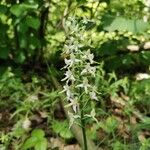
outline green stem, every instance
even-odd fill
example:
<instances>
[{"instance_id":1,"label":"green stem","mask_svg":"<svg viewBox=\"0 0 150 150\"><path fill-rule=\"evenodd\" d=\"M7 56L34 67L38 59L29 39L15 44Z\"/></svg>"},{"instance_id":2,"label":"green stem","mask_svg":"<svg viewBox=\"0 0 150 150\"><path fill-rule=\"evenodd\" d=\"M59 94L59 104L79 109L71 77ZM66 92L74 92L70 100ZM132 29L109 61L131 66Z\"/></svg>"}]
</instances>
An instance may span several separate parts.
<instances>
[{"instance_id":1,"label":"green stem","mask_svg":"<svg viewBox=\"0 0 150 150\"><path fill-rule=\"evenodd\" d=\"M87 140L85 126L84 113L84 109L85 105L83 101L83 95L84 97L82 88L80 88L79 91L80 97L79 101L80 109L81 125L82 130L83 142L83 146L84 144L83 150L88 150L87 144ZM79 77L80 81L82 81L82 77L80 76ZM80 74L80 72L78 73Z\"/></svg>"},{"instance_id":2,"label":"green stem","mask_svg":"<svg viewBox=\"0 0 150 150\"><path fill-rule=\"evenodd\" d=\"M84 116L83 111L81 111L81 119L82 131L84 144L84 150L88 150L87 145L86 133L85 128L85 122L83 118Z\"/></svg>"},{"instance_id":3,"label":"green stem","mask_svg":"<svg viewBox=\"0 0 150 150\"><path fill-rule=\"evenodd\" d=\"M81 106L81 115L80 113L81 119L81 125L83 138L84 146L83 150L88 150L87 145L87 140L86 135L85 124L84 115L84 111ZM82 102L81 101L81 103L82 103Z\"/></svg>"}]
</instances>

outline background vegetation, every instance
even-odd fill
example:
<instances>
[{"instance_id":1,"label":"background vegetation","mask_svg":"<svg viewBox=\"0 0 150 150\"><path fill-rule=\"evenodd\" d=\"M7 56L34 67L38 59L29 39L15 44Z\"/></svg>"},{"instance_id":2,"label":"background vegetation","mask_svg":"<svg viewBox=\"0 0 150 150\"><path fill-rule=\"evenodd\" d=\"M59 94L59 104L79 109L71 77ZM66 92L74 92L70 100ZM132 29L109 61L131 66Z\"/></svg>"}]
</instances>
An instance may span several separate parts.
<instances>
[{"instance_id":1,"label":"background vegetation","mask_svg":"<svg viewBox=\"0 0 150 150\"><path fill-rule=\"evenodd\" d=\"M53 76L62 85L63 72L61 69L64 65L64 58L68 57L62 54L63 50L64 44L68 36L65 27L65 23L68 18L75 16L79 22L85 18L89 19L86 25L86 36L90 37L88 46L84 49L91 49L95 56L95 60L100 63L95 84L98 88L100 94L99 101L91 104L95 110L98 123L91 120L87 120L87 135L96 145L105 150L124 150L128 149L133 150L149 150L150 148L150 86L149 72L150 58L150 26L149 21L150 4L149 0L90 0L12 0L1 0L0 3L0 150L22 150L33 149L37 150L54 149L65 149L68 145L72 145L76 146L78 140L76 138L69 129L69 124L62 105L59 100L60 96L60 89L54 83Z\"/></svg>"}]
</instances>

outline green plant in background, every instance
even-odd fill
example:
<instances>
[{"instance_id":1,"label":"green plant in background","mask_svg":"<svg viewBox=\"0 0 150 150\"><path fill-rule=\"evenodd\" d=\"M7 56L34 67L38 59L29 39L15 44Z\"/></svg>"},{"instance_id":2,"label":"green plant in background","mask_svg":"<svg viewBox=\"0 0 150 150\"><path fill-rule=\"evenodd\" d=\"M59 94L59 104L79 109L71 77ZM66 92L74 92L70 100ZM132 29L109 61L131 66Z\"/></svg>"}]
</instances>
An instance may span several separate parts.
<instances>
[{"instance_id":1,"label":"green plant in background","mask_svg":"<svg viewBox=\"0 0 150 150\"><path fill-rule=\"evenodd\" d=\"M62 122L54 120L52 124L52 128L54 132L61 136L61 137L65 139L69 139L73 138L73 135L69 129L69 122L66 120L62 121Z\"/></svg>"},{"instance_id":2,"label":"green plant in background","mask_svg":"<svg viewBox=\"0 0 150 150\"><path fill-rule=\"evenodd\" d=\"M39 120L40 122L44 119L47 119L47 122L51 122L52 118L52 115L55 108L53 110L52 107L56 105L57 102L58 92L56 91L49 92L49 89L46 88L41 91L42 85L45 81L46 80L35 76L31 78L34 80L30 83L24 84L21 78L13 72L11 67L4 69L5 70L1 72L0 89L1 87L0 98L1 96L0 105L0 113L3 121L0 120L0 139L1 145L4 149L5 150L9 149L10 145L11 145L13 149L18 150L20 149L22 144L27 137L32 127L33 122L38 124ZM6 133L3 129L6 127L11 128L11 130ZM10 115L6 112L13 110L13 111ZM9 122L13 122L10 127ZM39 94L40 96L40 101L39 98ZM50 115L48 118L48 114Z\"/></svg>"},{"instance_id":3,"label":"green plant in background","mask_svg":"<svg viewBox=\"0 0 150 150\"><path fill-rule=\"evenodd\" d=\"M13 1L13 2L4 0L0 2L0 16L1 20L0 24L2 28L1 29L1 35L4 35L0 38L5 39L1 43L1 49L3 49L0 53L0 58L7 60L11 59L17 63L23 63L27 60L28 60L34 56L36 60L38 60L43 51L42 48L45 42L44 41L45 26L48 10L48 2L44 2L40 0L39 1L33 0L34 1L26 0L22 2ZM38 53L35 57L35 52Z\"/></svg>"},{"instance_id":4,"label":"green plant in background","mask_svg":"<svg viewBox=\"0 0 150 150\"><path fill-rule=\"evenodd\" d=\"M145 139L141 141L141 145L140 150L148 150L150 147L150 139L148 138L149 139Z\"/></svg>"},{"instance_id":5,"label":"green plant in background","mask_svg":"<svg viewBox=\"0 0 150 150\"><path fill-rule=\"evenodd\" d=\"M45 138L45 134L43 130L39 129L36 129L32 131L31 135L32 136L28 138L25 142L22 147L23 150L27 150L31 148L34 148L36 150L46 150L47 148L47 139Z\"/></svg>"},{"instance_id":6,"label":"green plant in background","mask_svg":"<svg viewBox=\"0 0 150 150\"><path fill-rule=\"evenodd\" d=\"M113 150L123 150L128 149L128 146L124 144L120 143L122 142L117 141L116 142L112 144L112 146Z\"/></svg>"},{"instance_id":7,"label":"green plant in background","mask_svg":"<svg viewBox=\"0 0 150 150\"><path fill-rule=\"evenodd\" d=\"M21 98L25 96L25 93L24 86L21 81L21 79L17 77L15 73L12 72L12 68L11 67L7 67L9 68L5 68L2 72L1 70L0 79L1 77L0 82L0 101L1 109L2 111L4 108L4 112L6 107L9 110L13 109L16 105L17 101Z\"/></svg>"},{"instance_id":8,"label":"green plant in background","mask_svg":"<svg viewBox=\"0 0 150 150\"><path fill-rule=\"evenodd\" d=\"M112 117L108 117L105 122L100 124L100 127L104 129L105 132L110 133L114 133L114 132L116 129L118 125L118 121L114 118Z\"/></svg>"}]
</instances>

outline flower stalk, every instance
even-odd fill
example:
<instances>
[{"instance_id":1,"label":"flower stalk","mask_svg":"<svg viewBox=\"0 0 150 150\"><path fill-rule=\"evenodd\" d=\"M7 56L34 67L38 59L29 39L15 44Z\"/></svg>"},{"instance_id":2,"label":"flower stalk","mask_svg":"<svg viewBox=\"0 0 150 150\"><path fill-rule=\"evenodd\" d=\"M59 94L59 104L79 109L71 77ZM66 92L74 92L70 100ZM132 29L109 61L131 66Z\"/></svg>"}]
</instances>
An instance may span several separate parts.
<instances>
[{"instance_id":1,"label":"flower stalk","mask_svg":"<svg viewBox=\"0 0 150 150\"><path fill-rule=\"evenodd\" d=\"M81 121L81 125L83 138L84 144L84 150L88 150L87 143L86 133L85 126L86 128L85 123L84 116L85 116L82 102L80 104L80 108L82 108L80 113ZM82 100L82 96L81 99Z\"/></svg>"},{"instance_id":2,"label":"flower stalk","mask_svg":"<svg viewBox=\"0 0 150 150\"><path fill-rule=\"evenodd\" d=\"M61 80L65 82L64 89L65 90L61 91L66 93L66 100L70 103L65 107L67 107L71 106L74 112L74 114L68 112L71 118L70 121L70 127L76 120L77 122L80 118L80 123L81 125L84 144L84 150L88 150L86 132L85 117L92 117L95 121L95 116L87 115L86 116L85 105L90 99L93 100L97 100L96 89L92 84L94 84L92 82L95 77L96 68L93 64L95 63L93 59L94 59L94 55L89 51L91 50L82 50L86 44L85 43L84 34L85 26L80 27L76 20L74 18L70 18L66 23L66 31L68 31L68 38L64 47L64 52L68 57L64 60L66 65L62 68L66 70L66 71L64 75L66 76ZM85 20L84 23L86 22Z\"/></svg>"}]
</instances>

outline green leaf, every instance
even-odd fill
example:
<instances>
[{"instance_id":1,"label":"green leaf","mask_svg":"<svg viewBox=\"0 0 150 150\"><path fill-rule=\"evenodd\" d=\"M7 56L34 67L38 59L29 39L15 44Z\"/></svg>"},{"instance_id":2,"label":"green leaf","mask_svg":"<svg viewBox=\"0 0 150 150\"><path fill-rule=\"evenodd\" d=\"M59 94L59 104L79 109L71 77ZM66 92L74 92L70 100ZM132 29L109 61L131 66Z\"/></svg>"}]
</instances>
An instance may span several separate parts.
<instances>
[{"instance_id":1,"label":"green leaf","mask_svg":"<svg viewBox=\"0 0 150 150\"><path fill-rule=\"evenodd\" d=\"M27 46L27 36L24 34L20 34L19 37L20 48L26 48Z\"/></svg>"},{"instance_id":2,"label":"green leaf","mask_svg":"<svg viewBox=\"0 0 150 150\"><path fill-rule=\"evenodd\" d=\"M24 62L26 58L24 53L22 51L20 52L19 53L15 59L16 62L19 63L23 63Z\"/></svg>"},{"instance_id":3,"label":"green leaf","mask_svg":"<svg viewBox=\"0 0 150 150\"><path fill-rule=\"evenodd\" d=\"M32 54L34 51L31 51L37 48L40 48L41 44L41 41L35 36L31 36L29 37L28 38L28 42L30 50L29 52Z\"/></svg>"},{"instance_id":4,"label":"green leaf","mask_svg":"<svg viewBox=\"0 0 150 150\"><path fill-rule=\"evenodd\" d=\"M22 4L21 4L23 8L28 9L32 9L30 10L34 9L37 9L38 8L38 4L36 3L24 3Z\"/></svg>"},{"instance_id":5,"label":"green leaf","mask_svg":"<svg viewBox=\"0 0 150 150\"><path fill-rule=\"evenodd\" d=\"M127 149L127 146L118 141L116 141L116 142L112 144L112 146L113 150L123 150Z\"/></svg>"},{"instance_id":6,"label":"green leaf","mask_svg":"<svg viewBox=\"0 0 150 150\"><path fill-rule=\"evenodd\" d=\"M97 135L99 128L100 130L100 123L96 123L94 124L89 128L87 130L87 135L90 139L95 140L99 137L97 136L98 134Z\"/></svg>"},{"instance_id":7,"label":"green leaf","mask_svg":"<svg viewBox=\"0 0 150 150\"><path fill-rule=\"evenodd\" d=\"M8 58L9 50L7 47L0 47L0 58L5 59L7 59Z\"/></svg>"},{"instance_id":8,"label":"green leaf","mask_svg":"<svg viewBox=\"0 0 150 150\"><path fill-rule=\"evenodd\" d=\"M111 116L107 118L105 122L100 124L101 127L105 132L110 133L115 132L113 131L117 128L118 124L117 120L113 117L112 118Z\"/></svg>"},{"instance_id":9,"label":"green leaf","mask_svg":"<svg viewBox=\"0 0 150 150\"><path fill-rule=\"evenodd\" d=\"M22 22L19 22L18 26L17 31L24 34L27 33L28 29L28 25L27 27L26 22L25 24L23 20Z\"/></svg>"},{"instance_id":10,"label":"green leaf","mask_svg":"<svg viewBox=\"0 0 150 150\"><path fill-rule=\"evenodd\" d=\"M129 31L133 33L139 33L143 32L148 28L149 24L140 19L128 19L121 17L105 16L104 20L102 21L104 22L103 25L104 29L110 32L117 30L118 31Z\"/></svg>"},{"instance_id":11,"label":"green leaf","mask_svg":"<svg viewBox=\"0 0 150 150\"><path fill-rule=\"evenodd\" d=\"M70 130L69 131L69 126L68 126L64 127L64 129L60 132L60 136L66 139L72 138L73 136Z\"/></svg>"},{"instance_id":12,"label":"green leaf","mask_svg":"<svg viewBox=\"0 0 150 150\"><path fill-rule=\"evenodd\" d=\"M62 128L62 123L57 121L54 121L52 125L52 129L53 129L55 133L59 134L61 132Z\"/></svg>"},{"instance_id":13,"label":"green leaf","mask_svg":"<svg viewBox=\"0 0 150 150\"><path fill-rule=\"evenodd\" d=\"M25 143L23 145L22 149L25 150L26 150L33 147L37 144L38 140L38 138L34 136L31 137L25 141Z\"/></svg>"},{"instance_id":14,"label":"green leaf","mask_svg":"<svg viewBox=\"0 0 150 150\"><path fill-rule=\"evenodd\" d=\"M36 137L40 139L44 137L45 135L44 131L41 129L36 129L32 131L31 135L34 137Z\"/></svg>"},{"instance_id":15,"label":"green leaf","mask_svg":"<svg viewBox=\"0 0 150 150\"><path fill-rule=\"evenodd\" d=\"M87 0L76 0L77 2L82 4L83 3L87 2Z\"/></svg>"},{"instance_id":16,"label":"green leaf","mask_svg":"<svg viewBox=\"0 0 150 150\"><path fill-rule=\"evenodd\" d=\"M69 125L67 121L66 120L62 122L55 121L54 123L53 121L52 127L55 133L60 134L60 136L66 139L72 138L73 136L73 135L69 129Z\"/></svg>"},{"instance_id":17,"label":"green leaf","mask_svg":"<svg viewBox=\"0 0 150 150\"><path fill-rule=\"evenodd\" d=\"M41 140L37 142L35 146L35 150L46 150L47 148L47 139L46 138L42 138Z\"/></svg>"},{"instance_id":18,"label":"green leaf","mask_svg":"<svg viewBox=\"0 0 150 150\"><path fill-rule=\"evenodd\" d=\"M3 14L7 12L7 7L3 5L0 5L0 13L4 13Z\"/></svg>"},{"instance_id":19,"label":"green leaf","mask_svg":"<svg viewBox=\"0 0 150 150\"><path fill-rule=\"evenodd\" d=\"M25 9L22 5L16 4L17 5L13 5L10 10L11 13L17 17L19 17L21 14L22 16L22 14L25 10Z\"/></svg>"},{"instance_id":20,"label":"green leaf","mask_svg":"<svg viewBox=\"0 0 150 150\"><path fill-rule=\"evenodd\" d=\"M15 133L14 136L14 137L18 138L25 135L25 130L21 127L17 127L14 133Z\"/></svg>"},{"instance_id":21,"label":"green leaf","mask_svg":"<svg viewBox=\"0 0 150 150\"><path fill-rule=\"evenodd\" d=\"M40 26L40 20L37 18L29 16L27 16L26 19L26 24L30 27L37 30Z\"/></svg>"},{"instance_id":22,"label":"green leaf","mask_svg":"<svg viewBox=\"0 0 150 150\"><path fill-rule=\"evenodd\" d=\"M38 8L38 4L28 4L22 3L24 4L17 4L12 6L10 10L11 13L17 17L19 17L21 15L27 10L37 9Z\"/></svg>"}]
</instances>

